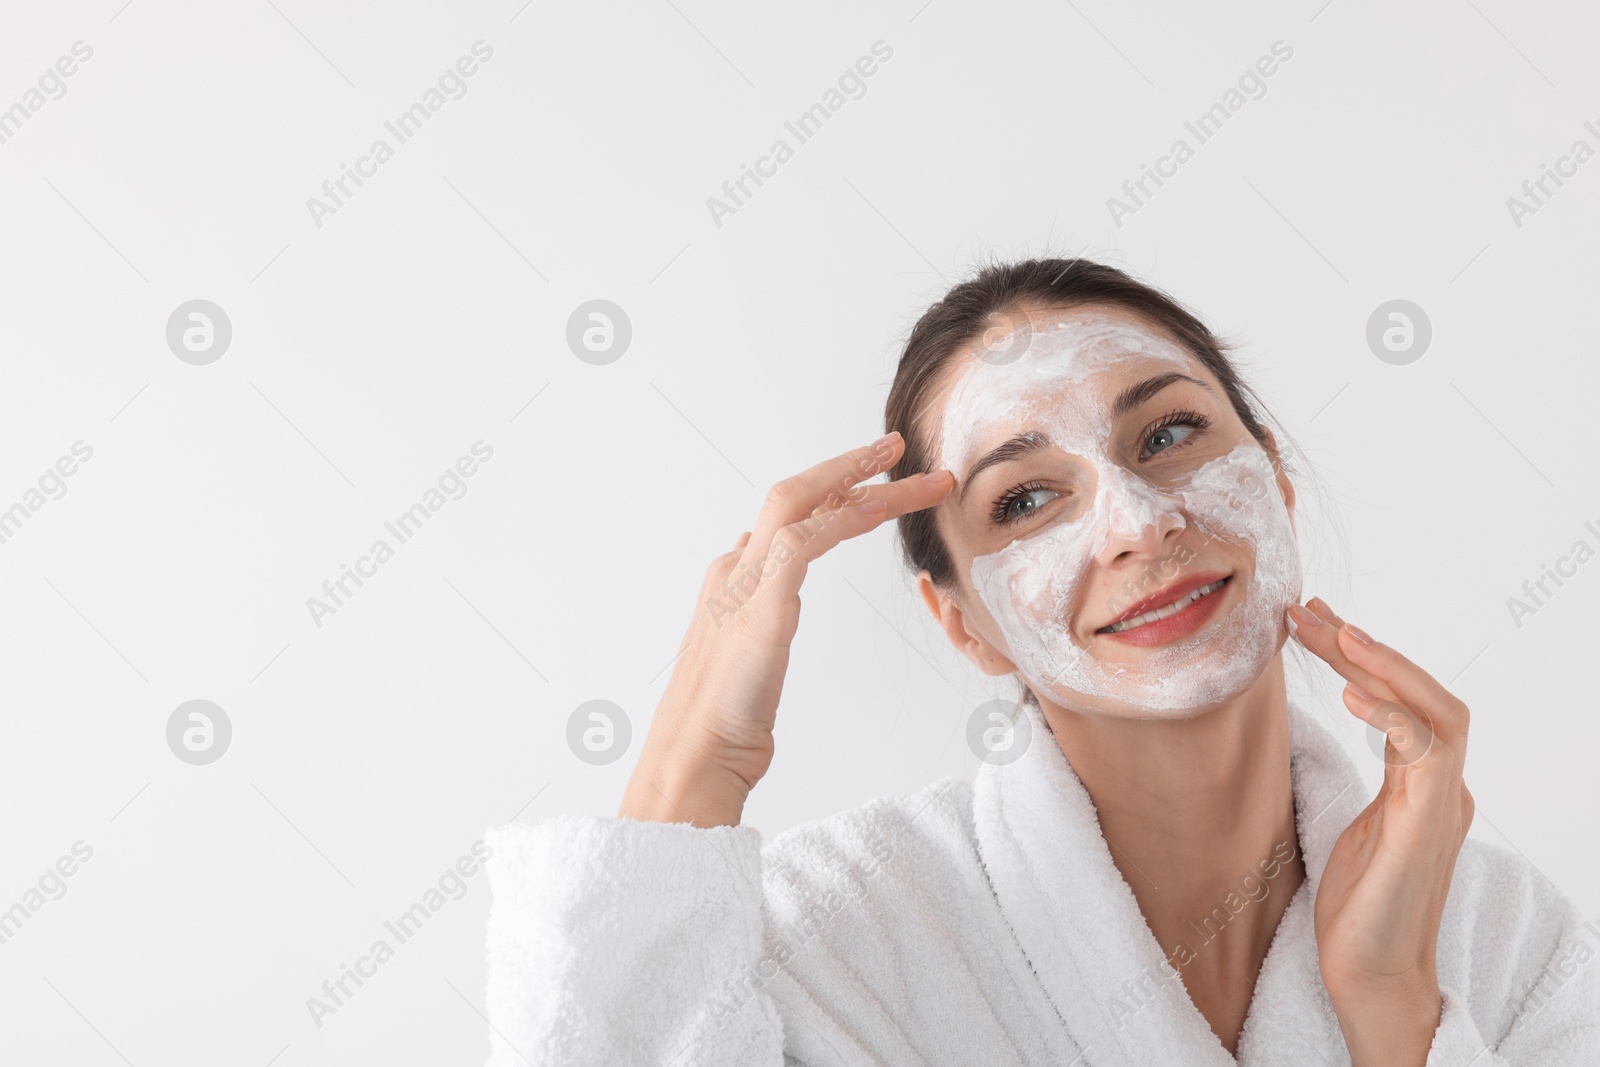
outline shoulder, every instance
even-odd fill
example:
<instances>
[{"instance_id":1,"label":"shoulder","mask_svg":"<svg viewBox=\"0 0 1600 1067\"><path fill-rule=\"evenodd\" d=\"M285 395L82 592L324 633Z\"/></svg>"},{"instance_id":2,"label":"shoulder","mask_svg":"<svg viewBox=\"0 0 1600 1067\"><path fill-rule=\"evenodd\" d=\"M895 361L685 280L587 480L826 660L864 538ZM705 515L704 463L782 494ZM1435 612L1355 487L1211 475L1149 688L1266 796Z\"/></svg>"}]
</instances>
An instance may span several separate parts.
<instances>
[{"instance_id":1,"label":"shoulder","mask_svg":"<svg viewBox=\"0 0 1600 1067\"><path fill-rule=\"evenodd\" d=\"M1026 963L1017 957L977 847L971 782L950 776L906 795L877 799L853 809L795 827L774 838L762 854L765 961L771 961L772 993L791 1016L805 1017L818 1008L871 1030L878 1007L865 1012L859 1001L866 994L896 1017L913 1017L919 1008L908 1000L907 976L943 975L942 992L948 998L1024 995Z\"/></svg>"},{"instance_id":2,"label":"shoulder","mask_svg":"<svg viewBox=\"0 0 1600 1067\"><path fill-rule=\"evenodd\" d=\"M1050 1009L1006 923L978 850L972 782L949 776L906 795L882 798L776 835L763 853L764 954L748 975L747 987L770 992L782 1017L787 1050L807 1063L838 1062L842 1047L851 1063L938 1061L937 1049L974 1047L979 1032L998 1049L1049 1046ZM744 995L730 991L730 1002Z\"/></svg>"},{"instance_id":3,"label":"shoulder","mask_svg":"<svg viewBox=\"0 0 1600 1067\"><path fill-rule=\"evenodd\" d=\"M793 827L774 837L761 854L769 904L780 913L803 912L831 895L860 900L875 888L915 882L954 889L961 885L977 885L972 876L981 877L972 812L973 790L970 781L948 776L908 794L874 799L858 807ZM893 893L897 907L905 902L899 893Z\"/></svg>"},{"instance_id":4,"label":"shoulder","mask_svg":"<svg viewBox=\"0 0 1600 1067\"><path fill-rule=\"evenodd\" d=\"M1544 963L1564 937L1583 931L1581 916L1573 902L1521 853L1489 841L1467 837L1458 856L1448 896L1445 923L1451 930L1453 947L1480 964L1532 957L1536 966Z\"/></svg>"},{"instance_id":5,"label":"shoulder","mask_svg":"<svg viewBox=\"0 0 1600 1067\"><path fill-rule=\"evenodd\" d=\"M1441 926L1438 955L1441 983L1466 992L1474 1016L1487 1036L1503 1037L1524 1005L1534 1007L1584 970L1589 981L1594 969L1583 966L1596 955L1600 932L1585 924L1575 904L1523 855L1498 844L1468 837L1458 857Z\"/></svg>"},{"instance_id":6,"label":"shoulder","mask_svg":"<svg viewBox=\"0 0 1600 1067\"><path fill-rule=\"evenodd\" d=\"M816 857L858 858L864 855L879 855L886 860L902 847L921 850L972 839L972 784L961 778L945 777L908 794L876 798L856 807L798 825L776 835L763 850L763 859L772 866L805 867Z\"/></svg>"}]
</instances>

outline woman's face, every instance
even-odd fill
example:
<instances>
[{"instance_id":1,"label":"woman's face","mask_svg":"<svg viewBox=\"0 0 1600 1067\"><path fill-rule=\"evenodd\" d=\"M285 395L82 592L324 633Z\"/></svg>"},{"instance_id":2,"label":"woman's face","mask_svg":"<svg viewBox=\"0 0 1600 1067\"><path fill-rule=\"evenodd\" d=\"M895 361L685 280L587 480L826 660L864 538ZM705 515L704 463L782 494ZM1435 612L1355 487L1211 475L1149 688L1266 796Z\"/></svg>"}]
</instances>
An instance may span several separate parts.
<instances>
[{"instance_id":1,"label":"woman's face","mask_svg":"<svg viewBox=\"0 0 1600 1067\"><path fill-rule=\"evenodd\" d=\"M1197 714L1245 690L1259 678L1285 639L1284 611L1300 597L1301 574L1291 515L1294 488L1240 421L1213 374L1167 332L1118 307L1022 310L955 359L924 415L940 464L954 473L956 484L935 510L935 521L955 564L959 588L952 599L924 589L956 644L990 673L1020 672L1041 699L1078 711L1162 719Z\"/></svg>"}]
</instances>

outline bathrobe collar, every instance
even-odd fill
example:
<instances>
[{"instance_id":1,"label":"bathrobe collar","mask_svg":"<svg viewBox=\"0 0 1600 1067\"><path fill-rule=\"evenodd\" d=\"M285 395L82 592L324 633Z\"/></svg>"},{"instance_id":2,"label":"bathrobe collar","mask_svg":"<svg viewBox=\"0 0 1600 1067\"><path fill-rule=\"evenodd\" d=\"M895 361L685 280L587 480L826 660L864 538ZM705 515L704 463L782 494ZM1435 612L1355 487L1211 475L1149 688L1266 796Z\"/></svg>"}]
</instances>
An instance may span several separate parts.
<instances>
[{"instance_id":1,"label":"bathrobe collar","mask_svg":"<svg viewBox=\"0 0 1600 1067\"><path fill-rule=\"evenodd\" d=\"M982 764L975 780L974 808L978 846L1002 911L1052 1004L1083 1054L1073 1067L1133 1067L1180 1063L1197 1067L1318 1061L1316 1050L1344 1049L1342 1035L1318 969L1313 923L1315 892L1335 841L1369 799L1353 761L1327 727L1290 702L1289 731L1297 835L1307 874L1280 922L1259 975L1235 1060L1229 1055L1194 1004L1144 918L1131 889L1115 865L1090 798L1037 708L1025 704L1031 734L1026 752L1010 764ZM1199 953L1203 939L1198 934L1188 944ZM1349 1063L1343 1054L1329 1063Z\"/></svg>"}]
</instances>

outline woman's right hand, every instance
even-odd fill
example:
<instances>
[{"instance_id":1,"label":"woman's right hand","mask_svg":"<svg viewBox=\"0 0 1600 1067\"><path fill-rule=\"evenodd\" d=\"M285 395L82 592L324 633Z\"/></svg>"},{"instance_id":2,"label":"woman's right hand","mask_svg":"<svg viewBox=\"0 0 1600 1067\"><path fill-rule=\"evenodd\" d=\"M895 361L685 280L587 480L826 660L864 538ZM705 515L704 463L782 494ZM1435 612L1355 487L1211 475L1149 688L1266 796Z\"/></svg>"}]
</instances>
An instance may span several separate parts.
<instances>
[{"instance_id":1,"label":"woman's right hand","mask_svg":"<svg viewBox=\"0 0 1600 1067\"><path fill-rule=\"evenodd\" d=\"M653 719L618 814L622 817L705 826L738 824L747 795L771 765L776 711L800 610L799 590L811 562L845 539L870 531L892 518L938 504L954 485L947 470L868 486L858 484L894 466L904 447L897 432L817 465L771 487L752 531L743 534L732 550L711 562L673 673Z\"/></svg>"}]
</instances>

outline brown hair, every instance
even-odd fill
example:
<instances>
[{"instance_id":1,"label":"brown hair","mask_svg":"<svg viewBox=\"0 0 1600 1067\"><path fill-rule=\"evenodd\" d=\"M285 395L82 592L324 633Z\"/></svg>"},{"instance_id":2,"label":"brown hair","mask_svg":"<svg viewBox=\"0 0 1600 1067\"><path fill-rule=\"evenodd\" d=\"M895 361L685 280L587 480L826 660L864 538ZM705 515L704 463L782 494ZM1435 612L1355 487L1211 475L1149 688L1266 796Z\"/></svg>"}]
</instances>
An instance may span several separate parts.
<instances>
[{"instance_id":1,"label":"brown hair","mask_svg":"<svg viewBox=\"0 0 1600 1067\"><path fill-rule=\"evenodd\" d=\"M950 361L1000 320L1030 303L1057 308L1095 303L1110 305L1135 313L1170 332L1214 374L1246 429L1264 448L1268 444L1263 424L1264 405L1238 372L1229 354L1233 343L1217 338L1197 316L1169 295L1113 267L1081 258L1035 258L1012 263L991 264L951 289L919 318L906 342L885 407L885 430L900 432L905 440L904 455L889 474L894 480L933 469L938 459L920 421L930 393ZM927 569L934 584L947 588L956 584L953 563L936 527L932 508L906 514L897 519L903 557L913 572Z\"/></svg>"}]
</instances>

